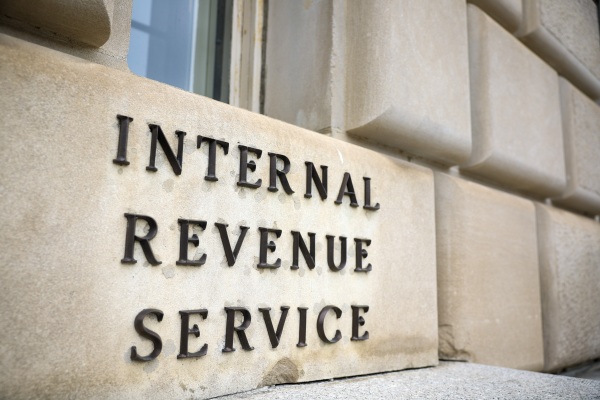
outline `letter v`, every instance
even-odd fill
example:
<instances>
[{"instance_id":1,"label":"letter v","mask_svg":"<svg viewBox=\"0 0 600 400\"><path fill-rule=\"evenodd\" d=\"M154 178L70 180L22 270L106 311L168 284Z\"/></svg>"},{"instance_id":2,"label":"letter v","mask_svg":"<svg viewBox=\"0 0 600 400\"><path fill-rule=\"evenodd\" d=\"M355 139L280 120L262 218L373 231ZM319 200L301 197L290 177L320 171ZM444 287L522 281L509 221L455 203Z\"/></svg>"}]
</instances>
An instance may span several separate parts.
<instances>
[{"instance_id":1,"label":"letter v","mask_svg":"<svg viewBox=\"0 0 600 400\"><path fill-rule=\"evenodd\" d=\"M226 228L228 227L228 224L219 223L215 223L215 226L218 228L225 253L227 260L229 266L233 266L235 263L240 250L247 231L250 228L246 226L240 226L241 232L236 244L235 249L232 251L231 245Z\"/></svg>"},{"instance_id":2,"label":"letter v","mask_svg":"<svg viewBox=\"0 0 600 400\"><path fill-rule=\"evenodd\" d=\"M282 313L278 325L277 330L275 333L272 321L270 316L270 312L271 308L268 307L264 308L259 308L259 310L263 315L264 320L272 347L274 348L278 347L287 315L290 307L286 306L281 306Z\"/></svg>"}]
</instances>

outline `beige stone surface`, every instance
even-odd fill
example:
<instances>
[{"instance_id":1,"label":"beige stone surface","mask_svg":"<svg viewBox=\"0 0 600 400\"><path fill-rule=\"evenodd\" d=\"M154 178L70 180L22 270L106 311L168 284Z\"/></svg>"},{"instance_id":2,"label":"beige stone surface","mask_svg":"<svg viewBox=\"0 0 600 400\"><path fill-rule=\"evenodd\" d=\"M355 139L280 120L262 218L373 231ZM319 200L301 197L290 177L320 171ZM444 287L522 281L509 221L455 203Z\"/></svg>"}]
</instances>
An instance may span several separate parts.
<instances>
[{"instance_id":1,"label":"beige stone surface","mask_svg":"<svg viewBox=\"0 0 600 400\"><path fill-rule=\"evenodd\" d=\"M0 34L0 127L4 133L0 156L0 305L0 398L206 398L278 382L315 380L437 364L437 336L434 191L431 171L165 85ZM135 247L136 264L122 264L127 223L125 213L147 214L156 220L159 230L150 244L161 265L149 265L138 243ZM151 135L147 124L159 124L174 150L176 129L185 132L182 174L175 175L159 145L154 173L147 171ZM253 351L244 351L234 337L235 353L223 353L226 319L224 306L246 306L253 319L246 331ZM145 356L153 345L134 331L134 316L147 307L164 311L162 323L148 317L144 324L162 337L163 350L156 360L147 363L131 362L131 345ZM207 220L206 230L195 229L200 246L189 245L189 257L208 256L201 267L178 266L180 234L178 218ZM200 337L189 335L189 351L196 351L205 343L209 346L206 357L179 360L181 311L200 308L208 309L207 320L192 315L191 322L199 325ZM292 230L316 233L316 268L308 269L301 256L299 270L292 270ZM291 167L287 177L295 193L269 192L269 151L289 156ZM263 179L259 190L236 186L240 163L238 143L264 150L253 171L248 170L249 180ZM313 186L313 198L305 198L305 161L328 166L329 196L323 201ZM215 222L228 223L232 243L242 225L250 226L234 266L228 267ZM328 269L326 235L348 236L348 262L339 273ZM207 146L196 149L197 134L230 142L228 156L217 147L216 182L206 181ZM271 270L259 269L259 227L282 229L281 238L270 237L277 249L267 254L270 263L281 257L282 267ZM273 324L278 324L281 305L291 306L278 348L272 349L259 307L272 307ZM320 341L315 325L320 309L330 304L342 309L341 319L328 315L324 330L330 338L338 328L343 338L334 345ZM126 167L114 164L119 131L116 114L131 116ZM371 335L367 341L351 341L352 305L369 305L363 328ZM360 207L352 208L347 197L340 206L334 202L345 172L351 173ZM372 264L372 272L354 272L356 237L372 239L365 262ZM307 347L297 347L299 323L297 307L307 307ZM381 203L380 211L364 210L363 178L371 177L372 203ZM136 234L145 235L142 223Z\"/></svg>"},{"instance_id":2,"label":"beige stone surface","mask_svg":"<svg viewBox=\"0 0 600 400\"><path fill-rule=\"evenodd\" d=\"M5 17L17 20L49 33L65 37L72 40L96 47L101 47L110 37L114 5L114 0L47 0L19 1L1 0L0 5L0 12Z\"/></svg>"},{"instance_id":3,"label":"beige stone surface","mask_svg":"<svg viewBox=\"0 0 600 400\"><path fill-rule=\"evenodd\" d=\"M0 32L21 38L25 40L97 63L123 70L128 70L127 61L131 23L132 0L121 1L105 0L84 1L68 0L15 1L0 1Z\"/></svg>"},{"instance_id":4,"label":"beige stone surface","mask_svg":"<svg viewBox=\"0 0 600 400\"><path fill-rule=\"evenodd\" d=\"M438 303L440 346L440 359L463 360L477 363L529 370L541 370L543 366L543 346L535 213L533 203L523 199L440 173L435 173L438 282Z\"/></svg>"},{"instance_id":5,"label":"beige stone surface","mask_svg":"<svg viewBox=\"0 0 600 400\"><path fill-rule=\"evenodd\" d=\"M591 100L562 77L560 83L563 130L565 146L565 155L568 186L566 192L558 199L554 200L554 203L594 214L600 214L600 168L598 168L598 160L600 160L600 106Z\"/></svg>"},{"instance_id":6,"label":"beige stone surface","mask_svg":"<svg viewBox=\"0 0 600 400\"><path fill-rule=\"evenodd\" d=\"M346 8L346 128L349 134L452 165L467 161L471 148L471 134L469 104L468 46L467 41L465 2L460 0L448 0L441 2L414 0L405 1L383 0L377 2L349 1Z\"/></svg>"},{"instance_id":7,"label":"beige stone surface","mask_svg":"<svg viewBox=\"0 0 600 400\"><path fill-rule=\"evenodd\" d=\"M468 0L468 2L474 4L495 20L511 33L515 33L519 29L523 16L523 0Z\"/></svg>"},{"instance_id":8,"label":"beige stone surface","mask_svg":"<svg viewBox=\"0 0 600 400\"><path fill-rule=\"evenodd\" d=\"M540 249L540 270L544 332L545 370L553 371L600 357L600 295L600 224L592 220L564 211L537 204L538 237Z\"/></svg>"},{"instance_id":9,"label":"beige stone surface","mask_svg":"<svg viewBox=\"0 0 600 400\"><path fill-rule=\"evenodd\" d=\"M523 23L518 34L523 42L537 53L561 74L594 99L600 99L600 37L597 6L593 1L585 0L558 1L552 0L526 0L524 4L523 15Z\"/></svg>"},{"instance_id":10,"label":"beige stone surface","mask_svg":"<svg viewBox=\"0 0 600 400\"><path fill-rule=\"evenodd\" d=\"M305 128L316 131L326 130L331 128L332 86L331 81L332 68L333 0L300 1L292 0L283 0L269 3L268 29L266 59L265 100L265 115Z\"/></svg>"},{"instance_id":11,"label":"beige stone surface","mask_svg":"<svg viewBox=\"0 0 600 400\"><path fill-rule=\"evenodd\" d=\"M473 151L470 160L463 166L463 170L493 181L506 187L544 197L555 196L563 192L566 185L564 154L561 124L558 76L555 71L474 5L468 5L471 77L471 111L473 131Z\"/></svg>"}]
</instances>

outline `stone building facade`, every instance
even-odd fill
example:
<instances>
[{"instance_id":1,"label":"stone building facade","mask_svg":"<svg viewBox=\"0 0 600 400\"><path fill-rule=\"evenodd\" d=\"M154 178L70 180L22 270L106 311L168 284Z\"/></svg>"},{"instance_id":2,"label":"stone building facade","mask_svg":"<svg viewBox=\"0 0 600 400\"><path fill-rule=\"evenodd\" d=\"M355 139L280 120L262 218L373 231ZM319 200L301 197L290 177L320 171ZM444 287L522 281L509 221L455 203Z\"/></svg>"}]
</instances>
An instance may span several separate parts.
<instances>
[{"instance_id":1,"label":"stone building facade","mask_svg":"<svg viewBox=\"0 0 600 400\"><path fill-rule=\"evenodd\" d=\"M2 0L0 4L0 120L2 131L0 195L1 235L0 398L117 398L212 397L279 383L310 381L437 365L440 358L552 373L600 358L600 43L597 4L591 0L375 0L234 1L235 8L256 17L252 33L241 27L227 104L130 73L127 63L132 5L130 0L45 0L22 2ZM252 35L253 46L244 47L244 35Z\"/></svg>"}]
</instances>

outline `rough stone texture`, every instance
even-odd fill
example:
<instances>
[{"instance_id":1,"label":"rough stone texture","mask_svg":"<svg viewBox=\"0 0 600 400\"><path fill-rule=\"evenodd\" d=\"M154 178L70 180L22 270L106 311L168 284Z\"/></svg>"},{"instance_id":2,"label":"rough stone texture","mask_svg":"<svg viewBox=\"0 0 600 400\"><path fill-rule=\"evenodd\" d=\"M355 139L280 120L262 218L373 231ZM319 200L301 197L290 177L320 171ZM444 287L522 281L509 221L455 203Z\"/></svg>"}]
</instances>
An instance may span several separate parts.
<instances>
[{"instance_id":1,"label":"rough stone texture","mask_svg":"<svg viewBox=\"0 0 600 400\"><path fill-rule=\"evenodd\" d=\"M304 1L284 0L269 2L268 33L266 59L265 106L265 115L316 131L321 131L331 127L331 71L333 16L333 0Z\"/></svg>"},{"instance_id":2,"label":"rough stone texture","mask_svg":"<svg viewBox=\"0 0 600 400\"><path fill-rule=\"evenodd\" d=\"M565 153L568 187L561 199L554 200L554 203L590 213L600 214L600 168L598 168L598 160L600 160L600 106L592 101L567 81L561 77L560 85L563 129L565 148Z\"/></svg>"},{"instance_id":3,"label":"rough stone texture","mask_svg":"<svg viewBox=\"0 0 600 400\"><path fill-rule=\"evenodd\" d=\"M600 307L600 224L592 220L542 205L537 205L538 232L544 332L545 369L551 371L556 370L600 357L600 320L598 312Z\"/></svg>"},{"instance_id":4,"label":"rough stone texture","mask_svg":"<svg viewBox=\"0 0 600 400\"><path fill-rule=\"evenodd\" d=\"M523 7L522 0L468 0L468 2L476 5L510 32L515 33L519 28L523 15Z\"/></svg>"},{"instance_id":5,"label":"rough stone texture","mask_svg":"<svg viewBox=\"0 0 600 400\"><path fill-rule=\"evenodd\" d=\"M159 83L0 34L0 129L5 133L0 151L0 305L0 398L203 398L255 388L260 385L292 380L307 381L437 364L437 336L434 191L431 171ZM127 212L153 216L159 227L151 246L162 265L150 266L137 243L135 247L136 264L122 264ZM186 131L182 175L175 176L159 146L155 173L147 171L150 142L149 123L159 124L175 149L175 130ZM223 353L226 306L245 306L251 311L252 321L246 332L255 351L244 351L235 337L235 353ZM144 356L153 348L150 342L136 334L132 321L146 307L164 311L162 323L148 317L145 324L163 337L163 352L148 364L130 361L132 345ZM190 257L208 256L202 267L178 266L180 233L178 218L207 220L206 230L195 229L200 247L189 245ZM177 359L180 343L180 310L207 308L207 320L192 315L191 324L199 324L200 338L189 335L189 351L194 352L207 342L209 354L197 359ZM291 270L292 230L317 233L316 268L309 270L301 257L299 270ZM269 192L269 151L287 155L292 165L287 177L295 193ZM264 150L253 171L248 179L264 181L258 190L236 186L240 163L238 143ZM259 226L284 230L273 252L267 252L269 263L281 257L282 267L272 270L258 269ZM215 222L228 223L232 243L241 225L250 226L234 267L228 267ZM313 186L313 198L304 198L306 161L328 166L329 192L323 201ZM325 234L348 236L348 265L339 273L327 267ZM207 145L196 150L196 134L229 141L229 155L217 148L217 182L206 181ZM273 324L278 324L281 304L291 306L279 347L272 350L259 307L272 307ZM128 166L114 165L118 135L117 113L134 117L129 133ZM328 303L342 308L340 320L328 315L324 329L329 337L338 327L343 337L336 345L321 342L315 328L318 312ZM351 305L369 305L363 328L371 333L368 341L351 341ZM351 208L346 197L340 206L334 203L344 172L351 173L361 207ZM370 273L355 272L354 237L372 239L366 260L373 265ZM307 347L297 348L299 321L297 307L308 307ZM381 203L380 211L363 210L363 176L371 177L372 200ZM140 222L137 235L145 235Z\"/></svg>"},{"instance_id":6,"label":"rough stone texture","mask_svg":"<svg viewBox=\"0 0 600 400\"><path fill-rule=\"evenodd\" d=\"M96 47L100 47L109 39L114 7L114 0L47 0L21 1L1 0L0 5L0 13L3 17L17 20L54 35L62 36L72 40Z\"/></svg>"},{"instance_id":7,"label":"rough stone texture","mask_svg":"<svg viewBox=\"0 0 600 400\"><path fill-rule=\"evenodd\" d=\"M462 169L510 188L543 197L556 196L564 191L566 183L563 142L561 126L558 78L557 73L475 6L468 5L471 76L471 97L473 136L473 152L470 160Z\"/></svg>"},{"instance_id":8,"label":"rough stone texture","mask_svg":"<svg viewBox=\"0 0 600 400\"><path fill-rule=\"evenodd\" d=\"M535 215L535 209L531 202L469 182L439 173L435 173L438 280L438 309L440 344L440 359L462 360L521 369L541 370L543 366L543 345Z\"/></svg>"},{"instance_id":9,"label":"rough stone texture","mask_svg":"<svg viewBox=\"0 0 600 400\"><path fill-rule=\"evenodd\" d=\"M600 392L600 382L511 369L458 362L441 362L438 367L404 371L335 381L306 384L271 387L225 397L223 399L269 400L284 399L435 399L441 400L452 399L526 399L533 400L564 399L589 400L598 399Z\"/></svg>"},{"instance_id":10,"label":"rough stone texture","mask_svg":"<svg viewBox=\"0 0 600 400\"><path fill-rule=\"evenodd\" d=\"M600 38L597 6L593 1L587 0L558 1L552 0L529 0L524 2L524 16L522 28L518 34L524 42L559 72L595 100L600 99Z\"/></svg>"},{"instance_id":11,"label":"rough stone texture","mask_svg":"<svg viewBox=\"0 0 600 400\"><path fill-rule=\"evenodd\" d=\"M91 1L61 0L21 1L1 0L0 5L0 33L6 33L43 46L64 52L91 61L122 70L128 70L127 61L131 22L132 1L95 0Z\"/></svg>"},{"instance_id":12,"label":"rough stone texture","mask_svg":"<svg viewBox=\"0 0 600 400\"><path fill-rule=\"evenodd\" d=\"M447 0L442 3L418 0L399 1L383 0L375 2L353 1L347 3L346 14L346 128L349 134L452 165L466 162L471 149L471 134L469 108L469 85L465 2L460 0Z\"/></svg>"}]
</instances>

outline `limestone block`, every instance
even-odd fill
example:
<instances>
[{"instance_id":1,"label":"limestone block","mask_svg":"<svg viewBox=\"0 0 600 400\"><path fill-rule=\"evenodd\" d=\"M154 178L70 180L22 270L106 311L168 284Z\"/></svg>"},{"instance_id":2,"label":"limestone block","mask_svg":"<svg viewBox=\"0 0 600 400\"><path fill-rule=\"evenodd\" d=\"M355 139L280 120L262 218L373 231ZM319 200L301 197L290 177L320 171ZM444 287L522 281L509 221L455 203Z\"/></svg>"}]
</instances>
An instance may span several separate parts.
<instances>
[{"instance_id":1,"label":"limestone block","mask_svg":"<svg viewBox=\"0 0 600 400\"><path fill-rule=\"evenodd\" d=\"M537 204L538 232L543 320L544 334L545 370L552 371L600 357L600 295L600 224L592 220L560 210Z\"/></svg>"},{"instance_id":2,"label":"limestone block","mask_svg":"<svg viewBox=\"0 0 600 400\"><path fill-rule=\"evenodd\" d=\"M463 170L496 182L516 190L547 197L562 193L566 185L565 166L560 111L558 76L550 67L475 6L468 5L471 76L471 97L473 136L473 152L469 161L463 166Z\"/></svg>"},{"instance_id":3,"label":"limestone block","mask_svg":"<svg viewBox=\"0 0 600 400\"><path fill-rule=\"evenodd\" d=\"M0 5L0 12L6 16L26 23L40 29L66 37L72 40L96 47L100 47L109 39L114 7L114 0L90 0L86 1L70 0L45 0L21 1L1 0Z\"/></svg>"},{"instance_id":4,"label":"limestone block","mask_svg":"<svg viewBox=\"0 0 600 400\"><path fill-rule=\"evenodd\" d=\"M541 370L543 366L543 346L535 213L533 203L523 199L440 173L435 173L438 280L438 304L440 347L440 359L463 360L484 364L531 370Z\"/></svg>"},{"instance_id":5,"label":"limestone block","mask_svg":"<svg viewBox=\"0 0 600 400\"><path fill-rule=\"evenodd\" d=\"M284 0L269 3L266 61L265 94L265 115L315 131L328 130L331 126L332 100L331 89L331 68L333 24L333 0L302 1Z\"/></svg>"},{"instance_id":6,"label":"limestone block","mask_svg":"<svg viewBox=\"0 0 600 400\"><path fill-rule=\"evenodd\" d=\"M127 61L131 23L132 1L95 0L91 1L55 0L16 1L0 0L0 33L4 33L91 61L122 70L128 70Z\"/></svg>"},{"instance_id":7,"label":"limestone block","mask_svg":"<svg viewBox=\"0 0 600 400\"><path fill-rule=\"evenodd\" d=\"M347 3L346 14L347 25L346 44L346 128L349 134L452 165L467 161L471 148L471 133L469 107L468 47L467 42L465 2L460 0L447 0L441 3L417 0L400 1L382 0L377 2L351 1Z\"/></svg>"},{"instance_id":8,"label":"limestone block","mask_svg":"<svg viewBox=\"0 0 600 400\"><path fill-rule=\"evenodd\" d=\"M523 16L523 0L467 0L471 3L477 6L491 17L493 18L508 31L514 33L518 30Z\"/></svg>"},{"instance_id":9,"label":"limestone block","mask_svg":"<svg viewBox=\"0 0 600 400\"><path fill-rule=\"evenodd\" d=\"M523 23L519 35L524 43L532 49L559 72L589 96L596 100L600 99L600 38L597 6L594 1L584 0L558 1L552 0L528 0L523 2Z\"/></svg>"},{"instance_id":10,"label":"limestone block","mask_svg":"<svg viewBox=\"0 0 600 400\"><path fill-rule=\"evenodd\" d=\"M432 171L119 70L97 64L0 34L0 130L5 133L0 151L0 325L0 398L207 398L277 383L317 380L438 364L434 191ZM132 361L133 345L137 356L148 357L158 348L146 328L161 337L162 351L153 361ZM307 248L294 256L294 231L298 232ZM142 318L137 331L133 322L142 310L161 310ZM128 132L124 155L118 145L121 132ZM152 161L152 136L157 135L156 156ZM291 307L283 325L281 306ZM306 316L306 338L302 338L302 315ZM315 233L315 248L312 252L308 233ZM193 356L207 344L206 356ZM306 177L313 189L307 197ZM326 186L322 166L328 166ZM185 312L205 309L205 315ZM347 237L345 253L341 237Z\"/></svg>"},{"instance_id":11,"label":"limestone block","mask_svg":"<svg viewBox=\"0 0 600 400\"><path fill-rule=\"evenodd\" d=\"M600 158L600 106L592 101L562 77L560 81L563 130L564 136L567 179L568 186L566 191L561 198L554 200L554 203L595 214L600 214L600 170L597 165Z\"/></svg>"}]
</instances>

